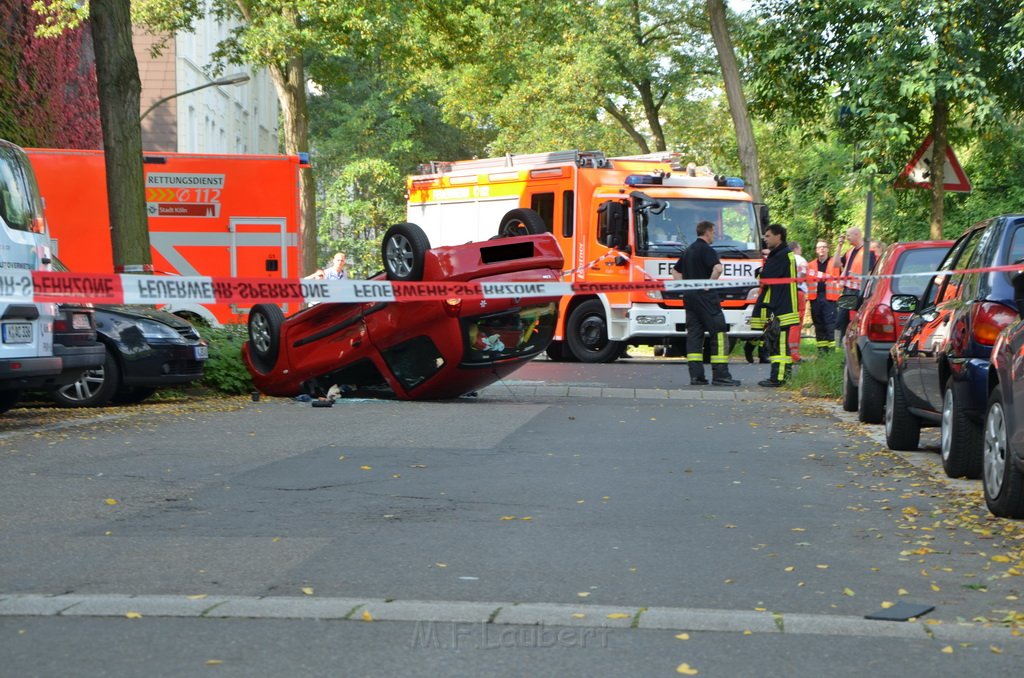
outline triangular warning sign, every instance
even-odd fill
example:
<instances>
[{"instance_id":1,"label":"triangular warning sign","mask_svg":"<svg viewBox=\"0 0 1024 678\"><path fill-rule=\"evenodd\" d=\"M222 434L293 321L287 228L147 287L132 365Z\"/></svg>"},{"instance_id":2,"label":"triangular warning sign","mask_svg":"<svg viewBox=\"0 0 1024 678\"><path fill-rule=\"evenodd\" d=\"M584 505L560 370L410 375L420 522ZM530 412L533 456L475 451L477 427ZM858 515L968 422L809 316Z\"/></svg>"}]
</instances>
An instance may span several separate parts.
<instances>
[{"instance_id":1,"label":"triangular warning sign","mask_svg":"<svg viewBox=\"0 0 1024 678\"><path fill-rule=\"evenodd\" d=\"M929 189L933 188L931 167L933 152L933 140L930 134L915 153L912 159L905 167L895 182L895 188L916 188ZM957 192L971 192L971 186L951 146L947 144L944 171L944 186L946 191Z\"/></svg>"}]
</instances>

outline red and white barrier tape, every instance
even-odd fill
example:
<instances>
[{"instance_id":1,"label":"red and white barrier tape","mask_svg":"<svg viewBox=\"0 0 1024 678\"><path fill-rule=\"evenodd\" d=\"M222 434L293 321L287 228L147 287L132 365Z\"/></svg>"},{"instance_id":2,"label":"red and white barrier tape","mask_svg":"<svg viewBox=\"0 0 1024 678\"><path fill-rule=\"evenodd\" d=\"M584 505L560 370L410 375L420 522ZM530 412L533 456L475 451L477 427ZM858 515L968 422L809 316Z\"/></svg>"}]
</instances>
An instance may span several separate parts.
<instances>
[{"instance_id":1,"label":"red and white barrier tape","mask_svg":"<svg viewBox=\"0 0 1024 678\"><path fill-rule=\"evenodd\" d=\"M730 288L808 281L808 278L782 279L735 278L712 280L651 280L632 282L572 282L550 281L494 282L392 282L381 280L323 280L211 277L181 277L126 274L87 274L58 272L0 270L0 299L7 302L135 304L157 304L183 302L206 304L305 303L333 302L337 303L442 300L450 298L510 298L557 297L566 295L639 291L677 291ZM951 275L998 271L1013 272L1023 270L1020 264L942 272ZM832 277L848 288L861 283L861 276ZM914 277L939 275L936 271L867 277Z\"/></svg>"}]
</instances>

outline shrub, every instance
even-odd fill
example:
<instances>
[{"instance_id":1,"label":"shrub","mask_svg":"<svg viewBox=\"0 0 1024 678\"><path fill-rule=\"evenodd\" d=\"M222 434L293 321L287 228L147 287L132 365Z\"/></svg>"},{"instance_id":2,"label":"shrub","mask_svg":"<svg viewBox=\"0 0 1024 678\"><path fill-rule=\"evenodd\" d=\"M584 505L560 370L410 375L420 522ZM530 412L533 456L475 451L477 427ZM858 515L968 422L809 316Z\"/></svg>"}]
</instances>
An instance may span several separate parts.
<instances>
[{"instance_id":1,"label":"shrub","mask_svg":"<svg viewBox=\"0 0 1024 678\"><path fill-rule=\"evenodd\" d=\"M209 344L209 358L205 365L204 376L201 383L211 388L230 394L245 394L255 389L254 385L241 357L241 347L246 338L246 325L226 325L220 328L199 327L200 331Z\"/></svg>"},{"instance_id":2,"label":"shrub","mask_svg":"<svg viewBox=\"0 0 1024 678\"><path fill-rule=\"evenodd\" d=\"M823 354L815 354L815 348L806 349L803 343L801 349L803 358L787 381L789 388L800 390L804 395L827 398L836 398L842 396L843 360L843 352L838 349L832 352Z\"/></svg>"}]
</instances>

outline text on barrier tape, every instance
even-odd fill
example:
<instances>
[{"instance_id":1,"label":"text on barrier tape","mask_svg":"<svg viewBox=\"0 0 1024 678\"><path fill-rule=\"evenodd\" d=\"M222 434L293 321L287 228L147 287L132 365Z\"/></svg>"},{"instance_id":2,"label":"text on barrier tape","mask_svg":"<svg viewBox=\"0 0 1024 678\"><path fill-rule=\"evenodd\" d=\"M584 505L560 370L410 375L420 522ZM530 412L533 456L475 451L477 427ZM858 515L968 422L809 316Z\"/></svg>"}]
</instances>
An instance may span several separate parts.
<instances>
[{"instance_id":1,"label":"text on barrier tape","mask_svg":"<svg viewBox=\"0 0 1024 678\"><path fill-rule=\"evenodd\" d=\"M795 282L816 282L829 276L775 279L737 278L710 280L651 280L631 282L567 282L533 281L450 282L438 281L404 282L380 280L324 280L209 277L201 276L179 277L125 274L85 274L64 272L30 271L3 272L0 268L0 298L5 301L50 303L157 304L180 302L207 304L396 302L458 298L507 298L556 297L567 295L640 291L678 291L731 288ZM939 275L938 271L880 275L831 277L848 287L858 287L863 280L880 277L897 278ZM1014 272L1023 270L1020 264L941 272L944 276L997 271Z\"/></svg>"}]
</instances>

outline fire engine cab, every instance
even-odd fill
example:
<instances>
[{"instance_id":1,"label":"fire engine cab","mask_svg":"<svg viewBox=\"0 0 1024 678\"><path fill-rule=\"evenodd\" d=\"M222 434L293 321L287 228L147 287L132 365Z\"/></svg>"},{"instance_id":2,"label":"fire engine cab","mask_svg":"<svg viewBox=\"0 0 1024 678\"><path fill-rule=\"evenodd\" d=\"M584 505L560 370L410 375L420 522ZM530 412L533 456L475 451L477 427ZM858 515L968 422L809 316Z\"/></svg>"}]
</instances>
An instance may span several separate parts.
<instances>
[{"instance_id":1,"label":"fire engine cab","mask_svg":"<svg viewBox=\"0 0 1024 678\"><path fill-rule=\"evenodd\" d=\"M574 282L627 283L672 278L672 265L696 238L696 224L707 219L716 225L714 246L724 264L723 278L752 278L760 265L761 233L768 223L767 206L754 202L740 178L717 176L703 168L681 166L678 155L666 153L625 157L607 157L601 152L567 151L429 164L407 180L407 219L425 229L432 246L457 244L522 233L550 232L556 235L569 268L564 279ZM678 346L686 334L686 316L681 292L625 290L562 297L557 330L548 354L554 359L607 362L617 359L627 345ZM757 290L748 284L719 290L732 339L758 336L748 321Z\"/></svg>"}]
</instances>

